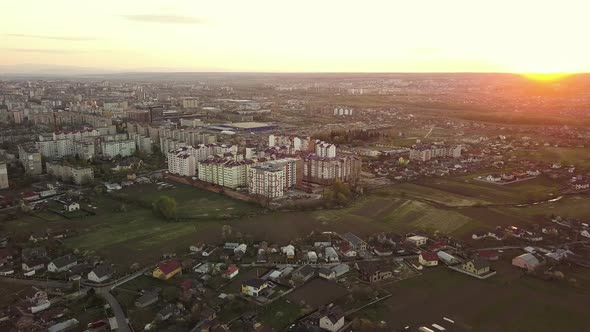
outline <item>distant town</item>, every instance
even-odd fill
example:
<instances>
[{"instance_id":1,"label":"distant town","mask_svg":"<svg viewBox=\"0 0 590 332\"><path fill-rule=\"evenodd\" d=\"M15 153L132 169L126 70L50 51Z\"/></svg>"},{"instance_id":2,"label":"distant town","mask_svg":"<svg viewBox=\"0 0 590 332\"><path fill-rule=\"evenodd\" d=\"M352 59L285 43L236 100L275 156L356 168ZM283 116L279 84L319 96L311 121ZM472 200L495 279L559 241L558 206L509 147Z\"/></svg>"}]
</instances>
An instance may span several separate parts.
<instances>
[{"instance_id":1,"label":"distant town","mask_svg":"<svg viewBox=\"0 0 590 332\"><path fill-rule=\"evenodd\" d=\"M540 87L516 75L484 74L151 74L0 78L0 331L180 331L203 332L238 331L509 331L549 331L584 330L590 286L590 102L587 76L566 84L548 83Z\"/></svg>"}]
</instances>

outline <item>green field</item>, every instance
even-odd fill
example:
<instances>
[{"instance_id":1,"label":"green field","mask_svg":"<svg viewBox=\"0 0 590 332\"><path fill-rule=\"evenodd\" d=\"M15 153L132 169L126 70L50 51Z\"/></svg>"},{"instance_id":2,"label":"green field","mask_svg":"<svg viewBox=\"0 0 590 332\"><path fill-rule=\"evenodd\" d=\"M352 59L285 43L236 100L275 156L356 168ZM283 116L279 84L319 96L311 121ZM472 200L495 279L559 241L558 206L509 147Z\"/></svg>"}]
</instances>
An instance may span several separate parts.
<instances>
[{"instance_id":1,"label":"green field","mask_svg":"<svg viewBox=\"0 0 590 332\"><path fill-rule=\"evenodd\" d=\"M149 205L155 200L163 195L172 197L177 201L178 207L178 214L180 218L208 218L212 219L219 218L227 218L243 216L253 212L259 208L255 206L241 201L235 200L221 194L217 194L204 190L184 185L177 185L172 189L157 190L158 186L151 185L139 185L126 188L115 195L128 199L134 200L136 199L145 204Z\"/></svg>"},{"instance_id":2,"label":"green field","mask_svg":"<svg viewBox=\"0 0 590 332\"><path fill-rule=\"evenodd\" d=\"M360 314L377 321L385 320L390 328L397 328L401 325L413 325L430 324L441 321L442 317L448 317L454 320L461 330L486 331L581 331L586 330L585 318L587 311L585 305L589 298L588 292L570 285L567 281L548 282L530 277L524 277L505 261L492 264L502 270L499 274L485 281L478 280L443 268L431 270L417 277L395 284L385 288L394 295L379 305L379 311L372 308Z\"/></svg>"},{"instance_id":3,"label":"green field","mask_svg":"<svg viewBox=\"0 0 590 332\"><path fill-rule=\"evenodd\" d=\"M586 148L573 148L551 147L546 147L541 150L531 151L518 151L517 155L522 158L550 163L562 163L562 165L568 165L573 164L581 167L590 168L590 149Z\"/></svg>"}]
</instances>

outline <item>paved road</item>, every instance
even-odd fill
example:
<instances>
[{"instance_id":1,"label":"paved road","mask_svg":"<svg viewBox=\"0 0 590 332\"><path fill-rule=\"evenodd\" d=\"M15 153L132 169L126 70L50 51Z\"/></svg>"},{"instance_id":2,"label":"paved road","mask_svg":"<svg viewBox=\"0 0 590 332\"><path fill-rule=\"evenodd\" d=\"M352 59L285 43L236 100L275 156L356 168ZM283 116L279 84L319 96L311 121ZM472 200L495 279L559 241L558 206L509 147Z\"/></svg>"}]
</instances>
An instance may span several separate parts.
<instances>
[{"instance_id":1,"label":"paved road","mask_svg":"<svg viewBox=\"0 0 590 332\"><path fill-rule=\"evenodd\" d=\"M105 299L109 304L115 316L117 323L118 327L117 332L131 332L131 328L130 330L125 313L119 303L114 296L110 292L110 290L107 286L102 288L96 288L96 293Z\"/></svg>"}]
</instances>

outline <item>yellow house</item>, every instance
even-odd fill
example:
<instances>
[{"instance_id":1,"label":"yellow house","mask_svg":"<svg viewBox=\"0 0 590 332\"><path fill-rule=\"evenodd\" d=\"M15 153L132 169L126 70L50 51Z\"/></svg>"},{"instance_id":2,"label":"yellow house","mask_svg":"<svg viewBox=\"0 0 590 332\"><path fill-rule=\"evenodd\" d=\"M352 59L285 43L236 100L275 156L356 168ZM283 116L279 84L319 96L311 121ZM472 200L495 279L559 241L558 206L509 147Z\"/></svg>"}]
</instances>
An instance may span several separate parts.
<instances>
[{"instance_id":1,"label":"yellow house","mask_svg":"<svg viewBox=\"0 0 590 332\"><path fill-rule=\"evenodd\" d=\"M163 280L167 280L173 277L178 274L182 274L182 266L180 262L176 260L172 260L158 265L158 267L154 270L152 274L154 278L162 279Z\"/></svg>"},{"instance_id":2,"label":"yellow house","mask_svg":"<svg viewBox=\"0 0 590 332\"><path fill-rule=\"evenodd\" d=\"M468 261L462 265L463 270L480 276L485 274L489 272L490 271L490 267L489 262L485 260L480 258L476 258L476 259Z\"/></svg>"},{"instance_id":3,"label":"yellow house","mask_svg":"<svg viewBox=\"0 0 590 332\"><path fill-rule=\"evenodd\" d=\"M269 286L267 282L265 280L261 279L251 279L242 284L242 286L241 290L244 295L250 296L257 297L261 291L265 289Z\"/></svg>"}]
</instances>

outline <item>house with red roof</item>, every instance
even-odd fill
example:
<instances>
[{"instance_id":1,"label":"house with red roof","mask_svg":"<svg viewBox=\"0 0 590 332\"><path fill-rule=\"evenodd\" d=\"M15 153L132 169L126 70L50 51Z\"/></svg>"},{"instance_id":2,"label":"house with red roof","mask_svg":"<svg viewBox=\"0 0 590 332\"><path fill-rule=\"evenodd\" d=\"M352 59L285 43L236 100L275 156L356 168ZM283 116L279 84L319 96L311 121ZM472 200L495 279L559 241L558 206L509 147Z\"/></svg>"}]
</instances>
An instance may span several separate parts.
<instances>
[{"instance_id":1,"label":"house with red roof","mask_svg":"<svg viewBox=\"0 0 590 332\"><path fill-rule=\"evenodd\" d=\"M229 266L225 272L224 270L223 277L227 279L232 279L238 275L239 271L239 267L237 266Z\"/></svg>"},{"instance_id":2,"label":"house with red roof","mask_svg":"<svg viewBox=\"0 0 590 332\"><path fill-rule=\"evenodd\" d=\"M428 267L437 266L438 264L438 256L436 252L426 251L422 252L419 256L419 263L424 266Z\"/></svg>"},{"instance_id":3,"label":"house with red roof","mask_svg":"<svg viewBox=\"0 0 590 332\"><path fill-rule=\"evenodd\" d=\"M182 266L179 260L171 260L163 263L160 263L156 269L152 272L153 277L158 279L167 280L173 277L178 274L182 274Z\"/></svg>"}]
</instances>

